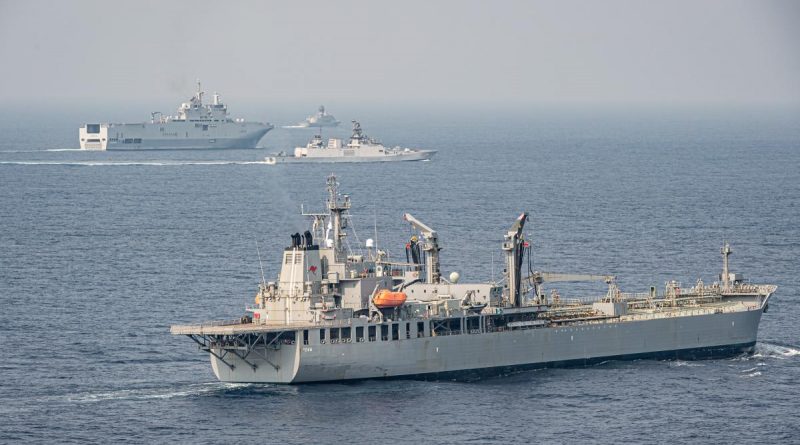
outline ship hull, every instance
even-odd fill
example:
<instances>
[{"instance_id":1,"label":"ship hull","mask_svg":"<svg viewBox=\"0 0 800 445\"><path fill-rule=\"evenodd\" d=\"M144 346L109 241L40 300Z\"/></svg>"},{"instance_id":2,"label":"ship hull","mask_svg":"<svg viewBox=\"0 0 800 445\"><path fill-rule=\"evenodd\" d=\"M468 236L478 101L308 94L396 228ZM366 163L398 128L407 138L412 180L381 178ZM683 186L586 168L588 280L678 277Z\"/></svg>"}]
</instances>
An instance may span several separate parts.
<instances>
[{"instance_id":1,"label":"ship hull","mask_svg":"<svg viewBox=\"0 0 800 445\"><path fill-rule=\"evenodd\" d=\"M214 126L189 122L172 122L164 124L96 124L97 133L88 133L86 125L79 130L80 147L85 150L146 150L250 149L255 148L260 140L273 128L271 125L252 122L233 122L219 123Z\"/></svg>"},{"instance_id":2,"label":"ship hull","mask_svg":"<svg viewBox=\"0 0 800 445\"><path fill-rule=\"evenodd\" d=\"M592 365L601 361L650 358L689 359L723 357L752 351L756 341L762 309L737 312L683 316L495 332L427 337L398 340L321 344L311 334L309 344L282 345L278 351L267 351L265 356L271 363L253 357L255 369L235 357L228 361L232 368L211 355L212 367L219 380L227 382L283 383L300 383L382 378L410 378L431 379L493 375L534 368Z\"/></svg>"},{"instance_id":3,"label":"ship hull","mask_svg":"<svg viewBox=\"0 0 800 445\"><path fill-rule=\"evenodd\" d=\"M417 161L428 160L432 158L436 151L432 150L423 150L419 151L397 155L365 156L330 156L308 157L284 156L274 156L265 158L268 164L299 163L360 163L383 162Z\"/></svg>"},{"instance_id":4,"label":"ship hull","mask_svg":"<svg viewBox=\"0 0 800 445\"><path fill-rule=\"evenodd\" d=\"M323 128L331 128L336 127L341 123L337 121L338 122L318 124L320 123L311 124L307 123L303 123L295 125L287 125L281 127L287 129L300 129Z\"/></svg>"}]
</instances>

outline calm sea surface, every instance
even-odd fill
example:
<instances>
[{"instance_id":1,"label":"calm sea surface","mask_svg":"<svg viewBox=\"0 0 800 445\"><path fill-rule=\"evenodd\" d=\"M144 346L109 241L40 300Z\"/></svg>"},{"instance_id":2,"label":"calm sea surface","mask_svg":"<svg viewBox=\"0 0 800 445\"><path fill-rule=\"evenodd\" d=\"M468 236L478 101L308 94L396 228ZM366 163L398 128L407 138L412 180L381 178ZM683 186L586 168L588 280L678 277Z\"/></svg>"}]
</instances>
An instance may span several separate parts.
<instances>
[{"instance_id":1,"label":"calm sea surface","mask_svg":"<svg viewBox=\"0 0 800 445\"><path fill-rule=\"evenodd\" d=\"M74 152L81 115L2 117L0 140L0 376L0 441L11 443L91 442L264 443L381 443L660 442L759 443L800 442L800 366L798 256L800 249L800 114L773 110L761 112L529 112L362 114L364 130L388 143L440 150L432 162L390 164L269 166L259 163L269 151L287 149L310 138L310 132L276 129L262 140L264 149L196 152ZM537 270L616 274L624 291L644 291L673 277L691 286L698 277L711 283L721 267L720 246L727 239L733 246L732 268L756 282L775 283L780 287L762 321L755 355L720 360L607 362L595 367L532 371L471 382L373 381L292 386L222 384L215 380L208 360L189 339L168 335L169 324L238 317L252 300L259 277L255 243L259 241L268 277L277 274L277 257L293 233L306 227L298 206L322 210L326 174L335 173L354 202L353 216L358 240L373 237L377 220L379 244L398 257L410 232L401 215L408 210L441 233L443 272L460 271L463 280L491 280L502 234L522 210L530 211ZM563 296L595 296L604 292L603 286L559 287ZM303 117L302 113L278 122L285 124Z\"/></svg>"}]
</instances>

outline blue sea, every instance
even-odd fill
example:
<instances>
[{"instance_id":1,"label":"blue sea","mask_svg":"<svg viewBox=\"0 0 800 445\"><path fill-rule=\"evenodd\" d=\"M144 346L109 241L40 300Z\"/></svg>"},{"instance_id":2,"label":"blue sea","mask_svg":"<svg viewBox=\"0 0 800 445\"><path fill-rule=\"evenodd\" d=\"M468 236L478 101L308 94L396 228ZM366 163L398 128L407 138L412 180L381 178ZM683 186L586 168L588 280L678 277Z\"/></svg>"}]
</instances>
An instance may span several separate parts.
<instances>
[{"instance_id":1,"label":"blue sea","mask_svg":"<svg viewBox=\"0 0 800 445\"><path fill-rule=\"evenodd\" d=\"M371 165L264 165L267 152L286 150L311 138L310 131L274 129L256 150L99 152L77 152L77 126L86 119L81 113L0 115L0 343L0 442L9 443L637 443L800 443L800 318L798 272L800 245L800 112L786 109L500 109L463 111L408 107L402 110L351 110L335 114L344 121L359 114L365 131L389 144L439 150L433 161ZM763 318L755 353L721 360L607 362L591 367L529 371L472 381L372 381L292 386L218 383L207 359L188 338L169 335L170 324L239 317L252 301L260 275L256 246L258 242L268 279L277 273L278 256L292 234L308 226L299 209L323 210L325 177L333 172L353 201L354 247L369 237L398 258L411 231L401 216L408 211L440 232L443 273L458 271L464 281L492 279L503 234L523 210L532 214L526 231L533 242L535 269L548 271L615 274L623 291L644 291L674 278L689 287L699 278L712 283L721 269L720 247L725 239L733 245L732 269L755 282L780 286ZM558 287L563 297L598 296L605 291L603 284ZM288 124L306 115L275 112L276 124ZM348 135L347 127L323 135Z\"/></svg>"}]
</instances>

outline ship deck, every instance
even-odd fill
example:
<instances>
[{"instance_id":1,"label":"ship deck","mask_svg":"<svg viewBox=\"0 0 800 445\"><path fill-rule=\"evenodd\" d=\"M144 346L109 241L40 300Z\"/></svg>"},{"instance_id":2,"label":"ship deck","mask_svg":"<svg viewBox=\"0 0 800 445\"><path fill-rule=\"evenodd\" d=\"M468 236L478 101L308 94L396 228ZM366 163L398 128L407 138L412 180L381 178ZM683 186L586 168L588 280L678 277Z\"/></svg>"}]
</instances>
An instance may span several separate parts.
<instances>
[{"instance_id":1,"label":"ship deck","mask_svg":"<svg viewBox=\"0 0 800 445\"><path fill-rule=\"evenodd\" d=\"M699 296L685 295L682 305L667 306L668 300L657 300L650 302L643 300L629 301L628 314L616 316L598 314L594 309L591 301L554 306L539 315L549 323L534 328L542 328L570 324L618 323L676 317L698 316L722 313L741 312L760 309L767 301L730 299L719 296L703 297L710 300L700 303L691 303L697 300ZM211 321L198 324L178 325L171 326L170 331L172 335L209 335L213 336L226 335L256 334L317 328L342 327L365 324L365 319L352 318L314 323L264 324L252 323L243 323L239 320L227 320ZM470 315L490 317L498 315L489 313ZM424 319L437 320L453 317L434 317L422 318ZM729 297L742 297L746 294L737 294Z\"/></svg>"}]
</instances>

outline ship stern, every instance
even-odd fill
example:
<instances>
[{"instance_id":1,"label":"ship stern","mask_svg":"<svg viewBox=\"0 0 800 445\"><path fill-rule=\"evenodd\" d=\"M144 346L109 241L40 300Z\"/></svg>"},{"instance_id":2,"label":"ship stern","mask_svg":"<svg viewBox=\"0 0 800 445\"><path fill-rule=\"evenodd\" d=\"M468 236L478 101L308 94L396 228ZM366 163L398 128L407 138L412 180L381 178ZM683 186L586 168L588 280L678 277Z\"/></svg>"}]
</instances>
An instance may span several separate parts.
<instances>
[{"instance_id":1,"label":"ship stern","mask_svg":"<svg viewBox=\"0 0 800 445\"><path fill-rule=\"evenodd\" d=\"M297 344L284 344L278 349L271 349L256 351L246 355L238 352L219 350L212 350L209 355L213 372L219 381L227 383L263 383L288 384L293 382L297 374L299 353Z\"/></svg>"},{"instance_id":2,"label":"ship stern","mask_svg":"<svg viewBox=\"0 0 800 445\"><path fill-rule=\"evenodd\" d=\"M83 124L79 130L79 142L81 150L92 150L103 151L107 149L108 141L108 124Z\"/></svg>"}]
</instances>

